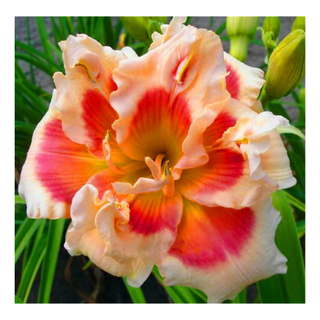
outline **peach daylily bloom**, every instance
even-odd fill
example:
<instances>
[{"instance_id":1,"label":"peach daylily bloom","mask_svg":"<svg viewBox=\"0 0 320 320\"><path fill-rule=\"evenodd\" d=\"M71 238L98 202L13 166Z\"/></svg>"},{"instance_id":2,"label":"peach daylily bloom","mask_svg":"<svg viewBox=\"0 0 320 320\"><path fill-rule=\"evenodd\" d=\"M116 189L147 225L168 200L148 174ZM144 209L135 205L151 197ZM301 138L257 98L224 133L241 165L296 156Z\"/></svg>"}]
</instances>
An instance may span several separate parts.
<instances>
[{"instance_id":1,"label":"peach daylily bloom","mask_svg":"<svg viewBox=\"0 0 320 320\"><path fill-rule=\"evenodd\" d=\"M103 46L85 35L71 36L61 44L67 74L55 73L54 78L56 87L49 110L37 128L21 175L20 194L26 199L29 217L58 218L71 217L71 223L67 232L65 246L71 255L85 254L100 268L116 276L127 276L129 285L140 286L151 273L153 265L157 264L166 285L186 285L200 289L207 294L209 302L219 302L233 297L245 286L274 274L286 272L286 259L275 246L274 235L281 216L272 206L270 194L276 190L294 185L287 154L276 128L289 125L284 118L262 111L256 99L263 83L263 74L260 70L246 66L223 52L220 39L214 32L183 25L183 18L174 18L170 24L163 27L163 35L156 34L148 53L140 57L127 47L118 52Z\"/></svg>"}]
</instances>

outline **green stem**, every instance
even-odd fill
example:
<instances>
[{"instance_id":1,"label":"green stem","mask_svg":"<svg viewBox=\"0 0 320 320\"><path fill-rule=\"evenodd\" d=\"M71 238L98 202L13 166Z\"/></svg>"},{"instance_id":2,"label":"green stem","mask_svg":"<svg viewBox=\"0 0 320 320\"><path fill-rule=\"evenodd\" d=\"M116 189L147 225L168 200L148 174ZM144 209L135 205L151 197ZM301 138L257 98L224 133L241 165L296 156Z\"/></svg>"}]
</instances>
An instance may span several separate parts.
<instances>
[{"instance_id":1,"label":"green stem","mask_svg":"<svg viewBox=\"0 0 320 320\"><path fill-rule=\"evenodd\" d=\"M248 49L250 43L250 39L248 37L244 36L238 36L236 37L232 37L230 40L230 54L237 59L243 62L245 61L247 57Z\"/></svg>"}]
</instances>

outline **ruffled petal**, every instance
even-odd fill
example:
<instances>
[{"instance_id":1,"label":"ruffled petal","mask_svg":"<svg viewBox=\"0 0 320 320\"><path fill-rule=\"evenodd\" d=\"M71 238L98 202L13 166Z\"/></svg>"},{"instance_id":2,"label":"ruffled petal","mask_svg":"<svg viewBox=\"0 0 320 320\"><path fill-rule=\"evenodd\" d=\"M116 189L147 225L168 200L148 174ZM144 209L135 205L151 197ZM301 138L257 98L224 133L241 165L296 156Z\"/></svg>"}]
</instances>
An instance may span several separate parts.
<instances>
[{"instance_id":1,"label":"ruffled petal","mask_svg":"<svg viewBox=\"0 0 320 320\"><path fill-rule=\"evenodd\" d=\"M100 158L103 158L102 142L106 135L108 130L112 130L111 125L118 117L117 113L111 106L109 101L111 92L118 88L112 78L112 72L118 65L120 60L128 58L124 51L115 51L108 47L103 47L96 41L85 35L78 35L77 37L69 36L67 40L60 43L61 48L63 52L63 56L66 72L66 76L59 72L54 75L54 81L58 92L56 106L60 110L63 129L69 138L78 143L85 144L94 155Z\"/></svg>"},{"instance_id":2,"label":"ruffled petal","mask_svg":"<svg viewBox=\"0 0 320 320\"><path fill-rule=\"evenodd\" d=\"M149 275L152 269L153 264L147 263L138 258L120 262L108 255L108 249L114 235L114 229L121 225L121 222L127 219L127 212L126 208L122 208L119 203L117 208L114 204L114 197L110 192L106 192L101 200L98 196L98 190L91 185L86 185L77 193L73 200L71 208L71 217L72 221L67 231L66 238L65 247L71 255L78 255L82 254L88 256L92 262L105 271L115 276L126 276L131 283L137 286L141 285ZM106 230L111 230L108 235Z\"/></svg>"},{"instance_id":3,"label":"ruffled petal","mask_svg":"<svg viewBox=\"0 0 320 320\"><path fill-rule=\"evenodd\" d=\"M269 149L264 153L260 155L262 167L268 177L269 177L278 183L280 189L284 189L289 188L295 185L297 181L293 176L292 171L290 167L290 162L288 156L287 151L280 136L277 131L274 130L269 133L270 141Z\"/></svg>"},{"instance_id":4,"label":"ruffled petal","mask_svg":"<svg viewBox=\"0 0 320 320\"><path fill-rule=\"evenodd\" d=\"M118 202L117 198L108 190L101 200L98 196L98 190L91 185L86 185L75 195L71 208L72 223L68 229L65 246L70 254L85 254L102 269L116 276L127 276L129 285L140 286L149 275L155 263L160 263L167 253L175 238L177 227L181 217L182 207L182 201L181 196L164 197L162 193L151 193L130 197L125 201Z\"/></svg>"},{"instance_id":5,"label":"ruffled petal","mask_svg":"<svg viewBox=\"0 0 320 320\"><path fill-rule=\"evenodd\" d=\"M194 120L191 125L187 136L183 143L184 156L179 161L175 167L181 169L188 169L206 164L210 158L207 153L211 148L213 144L223 136L224 132L235 125L238 120L244 117L253 117L257 114L242 103L234 99L229 99L220 110L218 108L213 110L209 107L205 107L201 116Z\"/></svg>"},{"instance_id":6,"label":"ruffled petal","mask_svg":"<svg viewBox=\"0 0 320 320\"><path fill-rule=\"evenodd\" d=\"M61 121L57 112L52 106L34 131L31 146L28 153L27 158L22 170L19 188L19 193L27 201L27 213L30 218L53 218L69 217L69 209L71 201L74 195L87 181L91 176L107 167L106 163L95 158L90 154L85 146L76 143L67 138L62 130Z\"/></svg>"},{"instance_id":7,"label":"ruffled petal","mask_svg":"<svg viewBox=\"0 0 320 320\"><path fill-rule=\"evenodd\" d=\"M170 25L166 24L161 25L161 28L162 34L155 32L152 35L153 42L150 46L149 51L153 49L154 49L168 40L174 36L178 33L184 28L187 27L183 24L186 20L186 17L173 17L169 24Z\"/></svg>"},{"instance_id":8,"label":"ruffled petal","mask_svg":"<svg viewBox=\"0 0 320 320\"><path fill-rule=\"evenodd\" d=\"M123 175L118 174L113 171L109 168L104 170L103 170L93 175L87 182L87 184L91 184L92 185L98 190L98 194L101 199L106 191L108 190L114 193L115 193L115 191L112 186L112 183L119 180L119 179L123 178Z\"/></svg>"},{"instance_id":9,"label":"ruffled petal","mask_svg":"<svg viewBox=\"0 0 320 320\"><path fill-rule=\"evenodd\" d=\"M280 136L275 129L280 126L289 126L288 120L280 116L276 116L269 112L263 112L252 117L240 119L234 127L227 130L221 139L217 142L216 146L233 146L239 149L244 156L248 161L250 169L250 175L253 180L258 180L263 179L268 183L273 185L276 184L281 189L291 187L296 183L296 179L292 175L289 159L287 153Z\"/></svg>"},{"instance_id":10,"label":"ruffled petal","mask_svg":"<svg viewBox=\"0 0 320 320\"><path fill-rule=\"evenodd\" d=\"M224 57L227 70L229 73L226 79L226 84L228 92L231 94L231 97L243 103L249 107L252 107L256 101L260 92L260 90L264 83L264 72L260 69L251 67L239 61L235 58L229 54L225 52Z\"/></svg>"},{"instance_id":11,"label":"ruffled petal","mask_svg":"<svg viewBox=\"0 0 320 320\"><path fill-rule=\"evenodd\" d=\"M263 181L255 181L251 178L248 164L240 152L231 147L230 148L212 149L208 154L209 160L205 165L191 169L183 170L180 178L176 183L176 189L180 191L187 198L207 206L221 206L238 209L243 207L250 206L259 201L264 197L266 193L273 193L276 189L276 185L270 185Z\"/></svg>"},{"instance_id":12,"label":"ruffled petal","mask_svg":"<svg viewBox=\"0 0 320 320\"><path fill-rule=\"evenodd\" d=\"M260 90L264 83L264 72L260 69L251 67L239 61L224 51L224 60L228 74L226 78L226 84L228 92L231 94L231 97L240 101L247 105L248 107L252 107L255 103L258 97ZM153 35L153 42L151 45L149 50L153 50L163 44L187 27L183 24L187 19L184 17L174 17L171 21L169 25L163 25L162 28L163 35L155 32Z\"/></svg>"},{"instance_id":13,"label":"ruffled petal","mask_svg":"<svg viewBox=\"0 0 320 320\"><path fill-rule=\"evenodd\" d=\"M232 299L245 287L255 282L279 273L286 273L286 259L279 251L274 243L275 231L280 219L280 214L273 208L271 198L268 198L253 207L237 210L220 207L209 208L184 200L184 208L183 217L179 225L178 234L175 242L171 248L168 256L159 266L160 272L164 277L164 284L169 285L181 285L193 287L201 290L207 294L209 303L220 302L226 299Z\"/></svg>"},{"instance_id":14,"label":"ruffled petal","mask_svg":"<svg viewBox=\"0 0 320 320\"><path fill-rule=\"evenodd\" d=\"M163 138L170 138L170 133L187 141L182 145L182 151L187 157L194 158L194 154L189 150L195 150L198 141L206 127L210 125L229 97L225 87L226 70L223 61L223 52L219 37L210 31L201 30L188 26L160 46L141 57L131 60L124 60L120 62L119 67L114 73L114 77L119 89L111 94L111 103L120 116L113 125L117 135L117 140L126 153L135 159L139 156L142 160L147 156L153 159L159 154L166 151L162 145ZM157 141L154 134L149 134L147 138L142 136L151 132L149 127L159 126L162 120L161 110L166 110L166 118L174 117L174 121L163 123L165 129L158 130ZM166 140L166 148L171 145L174 150L181 150L175 146L175 140ZM198 151L197 158L203 161L201 157L206 152L202 149ZM191 124L195 119L198 123L193 125L193 129L188 130ZM144 152L145 149L151 150L154 154ZM190 137L185 135L190 133Z\"/></svg>"}]
</instances>

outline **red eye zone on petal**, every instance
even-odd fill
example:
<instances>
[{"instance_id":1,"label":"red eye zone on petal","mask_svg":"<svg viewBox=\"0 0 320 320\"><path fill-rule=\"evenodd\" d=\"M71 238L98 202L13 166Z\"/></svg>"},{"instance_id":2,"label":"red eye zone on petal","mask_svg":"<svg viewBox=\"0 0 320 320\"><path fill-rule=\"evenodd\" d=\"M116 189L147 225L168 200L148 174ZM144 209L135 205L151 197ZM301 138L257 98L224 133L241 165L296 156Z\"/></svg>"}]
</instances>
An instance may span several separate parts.
<instances>
[{"instance_id":1,"label":"red eye zone on petal","mask_svg":"<svg viewBox=\"0 0 320 320\"><path fill-rule=\"evenodd\" d=\"M90 141L90 151L99 156L103 157L102 142L108 130L112 130L111 127L112 123L118 118L117 112L112 108L110 104L102 94L95 90L89 89L85 94L82 101L83 110L82 117L85 123L85 127Z\"/></svg>"},{"instance_id":2,"label":"red eye zone on petal","mask_svg":"<svg viewBox=\"0 0 320 320\"><path fill-rule=\"evenodd\" d=\"M129 223L131 226L133 231L144 235L148 235L159 232L168 228L171 232L175 232L177 224L180 219L182 208L182 200L180 195L175 195L171 197L165 197L161 191L159 192L149 193L137 195L130 204L130 219Z\"/></svg>"},{"instance_id":3,"label":"red eye zone on petal","mask_svg":"<svg viewBox=\"0 0 320 320\"><path fill-rule=\"evenodd\" d=\"M239 78L235 70L232 69L230 65L226 64L227 72L229 72L228 76L226 78L226 84L227 90L230 94L232 98L237 99L239 94L240 86Z\"/></svg>"},{"instance_id":4,"label":"red eye zone on petal","mask_svg":"<svg viewBox=\"0 0 320 320\"><path fill-rule=\"evenodd\" d=\"M184 200L184 210L178 230L178 234L175 242L171 248L169 253L182 260L184 264L201 268L211 267L219 263L227 260L230 255L240 256L243 248L252 235L255 223L254 214L250 208L246 208L239 210L221 207L206 207L190 201Z\"/></svg>"},{"instance_id":5,"label":"red eye zone on petal","mask_svg":"<svg viewBox=\"0 0 320 320\"><path fill-rule=\"evenodd\" d=\"M237 119L231 116L229 113L225 112L221 112L214 121L205 131L203 135L203 145L206 146L210 146L214 144L214 142L221 138L224 132L231 127L235 126Z\"/></svg>"},{"instance_id":6,"label":"red eye zone on petal","mask_svg":"<svg viewBox=\"0 0 320 320\"><path fill-rule=\"evenodd\" d=\"M74 195L87 181L93 175L106 167L105 163L96 159L90 154L85 146L80 144L75 143L66 137L62 129L61 121L57 119L53 119L45 125L42 141L39 148L40 152L36 155L36 173L43 185L50 193L52 197L56 200L70 203Z\"/></svg>"}]
</instances>

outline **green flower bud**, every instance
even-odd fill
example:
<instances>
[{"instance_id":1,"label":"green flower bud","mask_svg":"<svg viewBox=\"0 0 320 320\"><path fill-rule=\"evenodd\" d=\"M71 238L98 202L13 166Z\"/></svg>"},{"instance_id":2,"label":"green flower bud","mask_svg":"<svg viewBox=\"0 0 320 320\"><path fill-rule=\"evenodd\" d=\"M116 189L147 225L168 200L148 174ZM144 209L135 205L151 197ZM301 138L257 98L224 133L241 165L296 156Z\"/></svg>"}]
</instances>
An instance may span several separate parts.
<instances>
[{"instance_id":1,"label":"green flower bud","mask_svg":"<svg viewBox=\"0 0 320 320\"><path fill-rule=\"evenodd\" d=\"M299 29L301 29L305 31L305 17L296 17L296 18L293 23L292 27L292 31Z\"/></svg>"},{"instance_id":2,"label":"green flower bud","mask_svg":"<svg viewBox=\"0 0 320 320\"><path fill-rule=\"evenodd\" d=\"M263 27L262 29L260 28L262 36L262 40L264 43L266 50L267 56L266 60L268 61L270 57L270 56L277 45L278 41L278 37L280 33L281 25L281 23L279 17L266 17L263 22Z\"/></svg>"},{"instance_id":3,"label":"green flower bud","mask_svg":"<svg viewBox=\"0 0 320 320\"><path fill-rule=\"evenodd\" d=\"M230 54L236 58L241 61L245 61L246 59L249 45L253 38L255 37L260 18L258 17L227 17L226 21L226 25L227 33L230 38Z\"/></svg>"},{"instance_id":4,"label":"green flower bud","mask_svg":"<svg viewBox=\"0 0 320 320\"><path fill-rule=\"evenodd\" d=\"M300 29L292 32L283 39L270 56L269 67L266 76L266 80L262 94L262 101L270 101L275 99L279 99L291 93L303 79L305 71L305 32Z\"/></svg>"},{"instance_id":5,"label":"green flower bud","mask_svg":"<svg viewBox=\"0 0 320 320\"><path fill-rule=\"evenodd\" d=\"M149 35L149 21L151 20L161 24L167 22L167 18L165 17L120 17L122 23L124 27L128 32L128 33L136 39L143 42L147 44L151 44L151 39Z\"/></svg>"},{"instance_id":6,"label":"green flower bud","mask_svg":"<svg viewBox=\"0 0 320 320\"><path fill-rule=\"evenodd\" d=\"M281 24L279 17L265 17L264 21L263 22L263 29L265 34L268 33L272 33L273 37L272 36L273 40L276 40L280 34Z\"/></svg>"}]
</instances>

